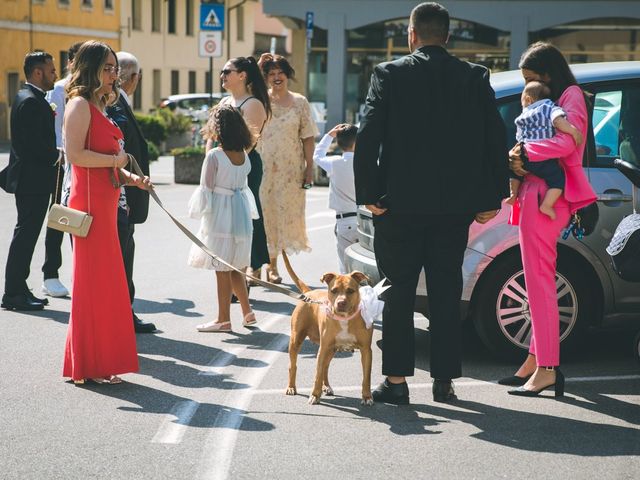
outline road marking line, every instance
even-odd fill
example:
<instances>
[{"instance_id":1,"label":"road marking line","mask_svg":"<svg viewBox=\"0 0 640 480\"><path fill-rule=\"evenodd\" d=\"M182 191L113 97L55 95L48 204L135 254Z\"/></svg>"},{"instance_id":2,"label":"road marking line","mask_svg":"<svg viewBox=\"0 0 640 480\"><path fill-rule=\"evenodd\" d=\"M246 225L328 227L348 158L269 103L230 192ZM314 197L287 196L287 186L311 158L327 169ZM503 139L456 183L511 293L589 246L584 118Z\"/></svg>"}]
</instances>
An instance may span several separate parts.
<instances>
[{"instance_id":1,"label":"road marking line","mask_svg":"<svg viewBox=\"0 0 640 480\"><path fill-rule=\"evenodd\" d=\"M185 433L190 421L200 404L196 401L178 401L167 416L166 415L156 434L150 442L157 443L175 444L180 443ZM229 365L242 351L247 350L247 346L243 347L237 347L227 351L220 351L215 355L205 369L199 372L198 375L220 375L218 369ZM266 329L286 316L277 314L275 315L270 315L258 325Z\"/></svg>"},{"instance_id":2,"label":"road marking line","mask_svg":"<svg viewBox=\"0 0 640 480\"><path fill-rule=\"evenodd\" d=\"M221 351L215 355L211 362L202 370L197 374L200 375L215 376L221 374L220 369L225 367L231 364L231 363L242 351L246 350L246 347L237 347L227 351Z\"/></svg>"},{"instance_id":3,"label":"road marking line","mask_svg":"<svg viewBox=\"0 0 640 480\"><path fill-rule=\"evenodd\" d=\"M205 441L203 451L203 456L198 473L197 478L205 479L227 480L239 431L248 407L252 400L256 387L260 385L273 363L286 352L289 340L287 333L281 333L262 350L267 354L258 358L267 364L266 368L250 369L245 375L241 375L237 380L238 385L249 385L250 388L241 390L232 390L229 396L229 401L225 408L219 412L214 424L213 429Z\"/></svg>"},{"instance_id":4,"label":"road marking line","mask_svg":"<svg viewBox=\"0 0 640 480\"><path fill-rule=\"evenodd\" d=\"M176 403L169 414L165 416L164 420L156 434L151 441L153 443L172 444L176 444L180 443L185 433L189 423L198 408L200 404L194 401L187 400Z\"/></svg>"},{"instance_id":5,"label":"road marking line","mask_svg":"<svg viewBox=\"0 0 640 480\"><path fill-rule=\"evenodd\" d=\"M566 378L565 382L586 382L609 381L636 380L640 379L640 375L619 375L617 376L604 376L582 377L576 377Z\"/></svg>"},{"instance_id":6,"label":"road marking line","mask_svg":"<svg viewBox=\"0 0 640 480\"><path fill-rule=\"evenodd\" d=\"M640 380L640 375L622 375L620 376L603 376L566 378L566 383L580 383L589 382L612 381ZM474 380L474 381L453 381L455 387L472 387L493 385L497 384L497 380L491 381ZM284 395L285 387L278 389L253 389L253 395ZM351 385L353 386L332 387L335 392L344 392L361 391L362 385ZM432 383L419 383L415 384L409 383L410 389L427 389L432 387ZM311 387L296 388L298 393L311 393Z\"/></svg>"}]
</instances>

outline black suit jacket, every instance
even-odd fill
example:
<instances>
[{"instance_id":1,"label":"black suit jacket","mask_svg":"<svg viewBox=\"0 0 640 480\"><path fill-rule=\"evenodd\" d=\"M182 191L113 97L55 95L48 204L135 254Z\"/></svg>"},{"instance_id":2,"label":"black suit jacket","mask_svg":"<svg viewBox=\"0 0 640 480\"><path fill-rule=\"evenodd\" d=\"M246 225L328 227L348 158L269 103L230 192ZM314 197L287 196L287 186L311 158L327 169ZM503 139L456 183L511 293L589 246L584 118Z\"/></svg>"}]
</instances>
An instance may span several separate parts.
<instances>
[{"instance_id":1,"label":"black suit jacket","mask_svg":"<svg viewBox=\"0 0 640 480\"><path fill-rule=\"evenodd\" d=\"M504 124L497 110L494 92L489 83L489 72L485 67L458 60L441 47L425 46L402 58L376 66L366 101L366 108L357 137L354 160L357 204L381 204L396 213L425 214L454 214L475 213L500 208L501 200L508 196L508 151Z\"/></svg>"},{"instance_id":2,"label":"black suit jacket","mask_svg":"<svg viewBox=\"0 0 640 480\"><path fill-rule=\"evenodd\" d=\"M107 109L109 116L118 124L124 135L125 147L125 151L135 157L145 175L149 175L149 159L147 142L136 120L132 110L123 96L120 96L118 102ZM126 187L126 193L127 203L129 207L129 214L128 219L129 223L137 224L145 222L148 216L149 196L148 192L136 187ZM134 167L129 167L132 171Z\"/></svg>"},{"instance_id":3,"label":"black suit jacket","mask_svg":"<svg viewBox=\"0 0 640 480\"><path fill-rule=\"evenodd\" d=\"M55 115L50 105L45 99L45 94L36 88L26 84L17 94L12 106L10 120L11 138L10 163L0 174L0 186L9 193L26 194L49 194L54 192L57 170L56 163L59 153L56 147L54 120Z\"/></svg>"}]
</instances>

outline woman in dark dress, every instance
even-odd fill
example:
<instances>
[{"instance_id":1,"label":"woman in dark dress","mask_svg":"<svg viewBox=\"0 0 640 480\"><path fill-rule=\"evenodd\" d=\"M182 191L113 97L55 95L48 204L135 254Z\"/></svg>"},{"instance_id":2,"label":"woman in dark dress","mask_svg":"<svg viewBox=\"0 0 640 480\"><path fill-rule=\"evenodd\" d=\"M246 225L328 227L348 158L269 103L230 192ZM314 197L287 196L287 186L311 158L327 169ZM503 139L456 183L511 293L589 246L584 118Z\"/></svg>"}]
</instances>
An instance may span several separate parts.
<instances>
[{"instance_id":1,"label":"woman in dark dress","mask_svg":"<svg viewBox=\"0 0 640 480\"><path fill-rule=\"evenodd\" d=\"M222 87L231 94L220 103L233 105L241 110L245 121L258 139L271 114L271 108L266 84L255 59L251 57L238 57L229 60L224 66L221 72ZM253 221L253 233L251 253L251 264L248 273L260 278L262 265L269 263L269 255L263 220L262 209L259 194L263 173L262 161L254 146L248 154L251 164L251 171L248 177L248 185L254 196L260 218ZM207 151L213 146L210 140L207 144Z\"/></svg>"}]
</instances>

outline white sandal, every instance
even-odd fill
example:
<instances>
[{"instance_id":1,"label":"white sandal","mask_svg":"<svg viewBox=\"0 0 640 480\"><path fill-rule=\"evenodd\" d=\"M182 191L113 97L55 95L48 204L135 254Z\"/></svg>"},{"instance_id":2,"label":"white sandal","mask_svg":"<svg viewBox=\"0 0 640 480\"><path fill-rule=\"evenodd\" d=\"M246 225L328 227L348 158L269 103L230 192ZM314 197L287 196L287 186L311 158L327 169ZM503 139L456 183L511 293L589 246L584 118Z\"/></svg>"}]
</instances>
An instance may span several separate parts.
<instances>
[{"instance_id":1,"label":"white sandal","mask_svg":"<svg viewBox=\"0 0 640 480\"><path fill-rule=\"evenodd\" d=\"M197 325L196 328L199 332L232 332L231 326L231 322L221 322L213 321L203 324Z\"/></svg>"},{"instance_id":2,"label":"white sandal","mask_svg":"<svg viewBox=\"0 0 640 480\"><path fill-rule=\"evenodd\" d=\"M252 310L251 312L244 316L243 322L243 326L245 327L254 326L257 322L255 314Z\"/></svg>"}]
</instances>

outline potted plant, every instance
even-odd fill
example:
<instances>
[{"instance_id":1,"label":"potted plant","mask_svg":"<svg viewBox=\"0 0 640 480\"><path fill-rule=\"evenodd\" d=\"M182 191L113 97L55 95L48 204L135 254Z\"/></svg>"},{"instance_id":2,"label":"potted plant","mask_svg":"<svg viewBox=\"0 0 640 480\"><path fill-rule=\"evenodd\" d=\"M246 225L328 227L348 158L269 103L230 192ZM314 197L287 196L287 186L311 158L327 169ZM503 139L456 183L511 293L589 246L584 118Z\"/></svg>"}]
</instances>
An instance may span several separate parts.
<instances>
[{"instance_id":1,"label":"potted plant","mask_svg":"<svg viewBox=\"0 0 640 480\"><path fill-rule=\"evenodd\" d=\"M167 109L160 109L158 112L159 117L161 118L166 126L167 136L165 143L165 150L170 151L176 148L186 147L192 143L192 122L190 117L183 115L174 113Z\"/></svg>"},{"instance_id":2,"label":"potted plant","mask_svg":"<svg viewBox=\"0 0 640 480\"><path fill-rule=\"evenodd\" d=\"M205 150L203 146L186 146L188 147L176 148L171 151L174 156L174 179L175 183L192 184L199 184L202 166L205 154Z\"/></svg>"}]
</instances>

